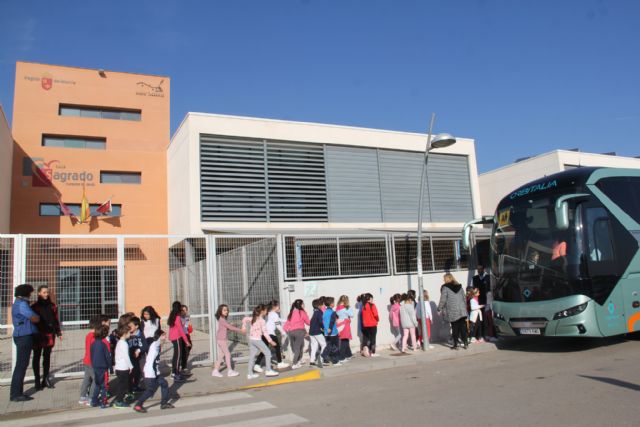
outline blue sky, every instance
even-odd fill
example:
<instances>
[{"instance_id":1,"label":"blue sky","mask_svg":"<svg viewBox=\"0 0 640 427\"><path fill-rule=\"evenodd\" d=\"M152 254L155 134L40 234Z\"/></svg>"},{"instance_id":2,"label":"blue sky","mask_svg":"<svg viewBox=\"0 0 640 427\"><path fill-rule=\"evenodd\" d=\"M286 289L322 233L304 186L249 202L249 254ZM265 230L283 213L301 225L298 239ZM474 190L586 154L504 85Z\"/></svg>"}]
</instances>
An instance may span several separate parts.
<instances>
[{"instance_id":1,"label":"blue sky","mask_svg":"<svg viewBox=\"0 0 640 427\"><path fill-rule=\"evenodd\" d=\"M172 133L188 111L196 111L339 124L425 133L431 112L437 112L436 130L475 139L480 172L510 163L517 158L556 149L580 147L584 151L640 156L640 1L571 0L521 0L364 1L333 0L209 1L55 1L0 0L0 102L11 117L15 64L17 60L166 75L172 77L171 110Z\"/></svg>"}]
</instances>

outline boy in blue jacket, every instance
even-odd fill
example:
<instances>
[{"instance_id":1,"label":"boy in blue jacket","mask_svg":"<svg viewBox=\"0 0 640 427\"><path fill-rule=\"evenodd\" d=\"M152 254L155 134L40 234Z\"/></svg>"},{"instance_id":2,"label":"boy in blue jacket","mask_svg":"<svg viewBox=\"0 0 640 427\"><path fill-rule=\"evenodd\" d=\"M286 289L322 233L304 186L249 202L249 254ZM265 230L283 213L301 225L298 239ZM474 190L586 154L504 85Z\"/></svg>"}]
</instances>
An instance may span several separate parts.
<instances>
[{"instance_id":1,"label":"boy in blue jacket","mask_svg":"<svg viewBox=\"0 0 640 427\"><path fill-rule=\"evenodd\" d=\"M310 358L310 365L315 365L319 368L322 368L322 359L321 355L326 346L326 343L323 332L324 327L323 324L323 312L320 307L321 303L319 299L315 299L312 303L314 311L310 321L310 325L309 334L311 351Z\"/></svg>"},{"instance_id":2,"label":"boy in blue jacket","mask_svg":"<svg viewBox=\"0 0 640 427\"><path fill-rule=\"evenodd\" d=\"M334 365L340 365L339 356L339 346L338 329L336 323L338 318L334 308L334 297L325 297L325 304L326 308L323 317L323 322L325 339L327 344L322 354L322 357L325 362L329 361Z\"/></svg>"},{"instance_id":3,"label":"boy in blue jacket","mask_svg":"<svg viewBox=\"0 0 640 427\"><path fill-rule=\"evenodd\" d=\"M94 371L94 377L95 385L91 401L91 407L99 407L103 409L108 408L107 395L105 380L107 373L112 366L112 359L110 349L104 341L109 334L109 327L106 325L101 325L96 328L94 333L95 339L90 348L91 359L92 367Z\"/></svg>"}]
</instances>

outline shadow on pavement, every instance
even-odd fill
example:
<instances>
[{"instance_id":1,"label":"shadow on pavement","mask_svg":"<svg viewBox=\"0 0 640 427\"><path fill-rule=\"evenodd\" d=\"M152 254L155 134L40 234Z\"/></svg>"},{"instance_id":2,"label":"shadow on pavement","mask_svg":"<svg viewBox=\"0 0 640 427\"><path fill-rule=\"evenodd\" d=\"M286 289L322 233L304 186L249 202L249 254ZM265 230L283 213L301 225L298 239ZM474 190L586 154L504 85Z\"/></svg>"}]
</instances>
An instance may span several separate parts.
<instances>
[{"instance_id":1,"label":"shadow on pavement","mask_svg":"<svg viewBox=\"0 0 640 427\"><path fill-rule=\"evenodd\" d=\"M583 338L577 337L503 337L496 343L496 347L502 351L511 351L549 353L566 353L587 351L595 348L613 345L617 345L626 341L625 336L615 336L617 337L597 338L587 337Z\"/></svg>"},{"instance_id":2,"label":"shadow on pavement","mask_svg":"<svg viewBox=\"0 0 640 427\"><path fill-rule=\"evenodd\" d=\"M585 375L579 375L577 376L602 382L612 385L625 388L636 391L640 391L640 385L612 378L606 377L593 376Z\"/></svg>"}]
</instances>

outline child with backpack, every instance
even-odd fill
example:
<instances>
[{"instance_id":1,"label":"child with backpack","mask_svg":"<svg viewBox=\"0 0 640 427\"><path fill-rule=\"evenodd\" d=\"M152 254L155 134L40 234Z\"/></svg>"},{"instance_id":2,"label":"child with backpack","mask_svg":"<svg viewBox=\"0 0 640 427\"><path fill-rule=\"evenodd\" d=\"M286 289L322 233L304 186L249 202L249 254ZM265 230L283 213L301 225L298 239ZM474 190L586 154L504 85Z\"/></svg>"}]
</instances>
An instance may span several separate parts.
<instances>
[{"instance_id":1,"label":"child with backpack","mask_svg":"<svg viewBox=\"0 0 640 427\"><path fill-rule=\"evenodd\" d=\"M327 344L323 353L322 356L324 363L330 363L337 366L341 365L339 354L339 341L337 323L338 318L336 313L334 310L334 297L325 297L325 311L323 315L323 326L325 339Z\"/></svg>"},{"instance_id":2,"label":"child with backpack","mask_svg":"<svg viewBox=\"0 0 640 427\"><path fill-rule=\"evenodd\" d=\"M352 339L351 324L351 319L353 319L355 315L353 308L350 307L348 296L342 295L339 299L336 309L336 313L338 318L337 324L339 341L339 359L343 361L350 360L353 356L350 346L350 340Z\"/></svg>"}]
</instances>

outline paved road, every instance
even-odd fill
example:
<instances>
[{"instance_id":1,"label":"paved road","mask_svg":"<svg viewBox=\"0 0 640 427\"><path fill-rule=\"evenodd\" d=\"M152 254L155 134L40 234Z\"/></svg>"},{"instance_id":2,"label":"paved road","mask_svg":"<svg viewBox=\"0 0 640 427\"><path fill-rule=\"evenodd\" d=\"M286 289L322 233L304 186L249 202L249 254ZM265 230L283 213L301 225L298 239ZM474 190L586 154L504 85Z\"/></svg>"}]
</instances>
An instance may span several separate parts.
<instances>
[{"instance_id":1,"label":"paved road","mask_svg":"<svg viewBox=\"0 0 640 427\"><path fill-rule=\"evenodd\" d=\"M180 399L175 410L163 411L153 407L147 415L112 409L88 411L84 410L48 415L44 418L25 418L11 422L17 427L31 425L122 425L139 427L168 425L195 426L214 426L355 425L394 426L398 425L483 426L579 425L584 426L639 426L640 422L637 404L640 393L640 341L619 339L593 340L548 339L538 340L516 339L502 344L500 351L465 357L463 350L452 354L452 358L422 365L260 389L254 391Z\"/></svg>"}]
</instances>

